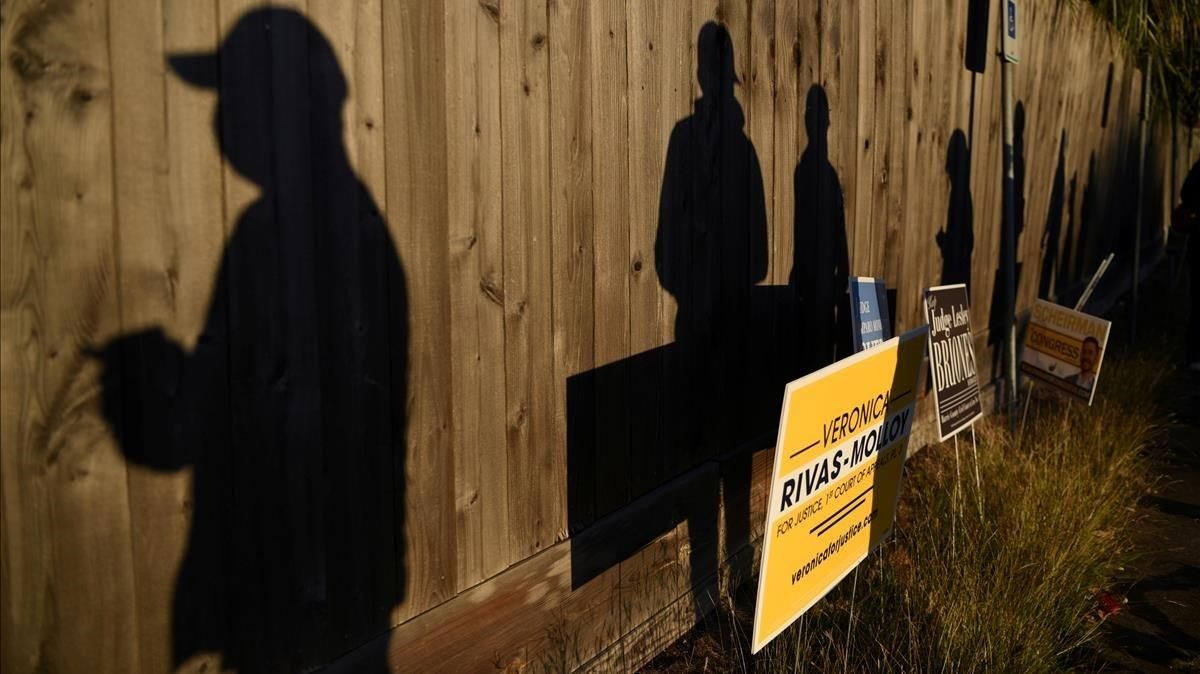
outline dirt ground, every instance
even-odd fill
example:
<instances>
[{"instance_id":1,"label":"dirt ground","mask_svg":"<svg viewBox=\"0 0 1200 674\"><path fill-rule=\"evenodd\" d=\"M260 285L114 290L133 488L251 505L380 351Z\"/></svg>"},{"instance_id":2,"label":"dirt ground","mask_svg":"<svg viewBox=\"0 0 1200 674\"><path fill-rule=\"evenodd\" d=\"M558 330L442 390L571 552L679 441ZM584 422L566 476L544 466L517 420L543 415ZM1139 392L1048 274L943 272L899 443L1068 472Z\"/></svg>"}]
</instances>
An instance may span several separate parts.
<instances>
[{"instance_id":1,"label":"dirt ground","mask_svg":"<svg viewBox=\"0 0 1200 674\"><path fill-rule=\"evenodd\" d=\"M1116 590L1126 602L1118 613L1108 618L1094 647L1106 671L1170 672L1181 671L1200 671L1200 373L1180 370L1164 385L1162 394L1176 413L1154 467L1160 481L1154 493L1141 501L1145 524L1137 539L1142 556L1130 566Z\"/></svg>"}]
</instances>

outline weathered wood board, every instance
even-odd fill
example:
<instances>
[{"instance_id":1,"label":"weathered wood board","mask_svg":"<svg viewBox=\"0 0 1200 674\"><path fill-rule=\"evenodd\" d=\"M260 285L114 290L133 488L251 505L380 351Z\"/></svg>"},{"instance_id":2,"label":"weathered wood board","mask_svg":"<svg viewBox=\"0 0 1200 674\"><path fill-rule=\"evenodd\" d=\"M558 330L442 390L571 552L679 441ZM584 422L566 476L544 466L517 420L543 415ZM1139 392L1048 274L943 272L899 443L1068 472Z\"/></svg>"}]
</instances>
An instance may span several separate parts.
<instances>
[{"instance_id":1,"label":"weathered wood board","mask_svg":"<svg viewBox=\"0 0 1200 674\"><path fill-rule=\"evenodd\" d=\"M342 2L9 0L0 9L0 663L5 672L292 671L329 664L407 669L491 664L630 670L688 626L729 579L749 570L782 381L845 354L845 279L850 273L881 277L895 290L897 331L918 323L922 287L955 280L969 283L982 377L1000 374L1001 127L996 3L988 3L984 72L966 70L968 3L814 0ZM1018 307L1042 296L1068 302L1108 251L1129 262L1141 77L1113 34L1083 7L1033 0L1024 3L1022 63L1015 67ZM1151 127L1143 246L1159 246L1180 181L1200 154L1200 133L1157 118Z\"/></svg>"}]
</instances>

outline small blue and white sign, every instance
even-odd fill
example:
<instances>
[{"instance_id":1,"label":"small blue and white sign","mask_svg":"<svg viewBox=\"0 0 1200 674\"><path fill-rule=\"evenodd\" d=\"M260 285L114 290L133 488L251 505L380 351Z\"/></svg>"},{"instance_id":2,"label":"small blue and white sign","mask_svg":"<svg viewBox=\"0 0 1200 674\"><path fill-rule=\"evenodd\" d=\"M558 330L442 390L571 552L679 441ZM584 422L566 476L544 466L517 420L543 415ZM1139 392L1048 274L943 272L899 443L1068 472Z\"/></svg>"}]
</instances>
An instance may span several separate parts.
<instances>
[{"instance_id":1,"label":"small blue and white sign","mask_svg":"<svg viewBox=\"0 0 1200 674\"><path fill-rule=\"evenodd\" d=\"M1005 10L1003 40L1003 56L1007 61L1015 64L1019 62L1018 55L1018 38L1017 7L1016 0L1005 0Z\"/></svg>"},{"instance_id":2,"label":"small blue and white sign","mask_svg":"<svg viewBox=\"0 0 1200 674\"><path fill-rule=\"evenodd\" d=\"M870 277L851 277L849 286L854 347L855 352L870 348L891 338L891 330L886 285L883 281Z\"/></svg>"}]
</instances>

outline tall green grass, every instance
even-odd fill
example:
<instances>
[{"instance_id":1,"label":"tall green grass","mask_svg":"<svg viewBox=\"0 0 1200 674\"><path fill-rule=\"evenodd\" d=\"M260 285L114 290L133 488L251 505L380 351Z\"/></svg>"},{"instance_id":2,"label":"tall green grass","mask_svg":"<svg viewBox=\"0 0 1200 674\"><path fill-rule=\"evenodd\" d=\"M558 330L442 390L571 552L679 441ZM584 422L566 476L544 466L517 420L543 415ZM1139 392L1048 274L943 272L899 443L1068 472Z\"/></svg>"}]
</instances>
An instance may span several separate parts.
<instances>
[{"instance_id":1,"label":"tall green grass","mask_svg":"<svg viewBox=\"0 0 1200 674\"><path fill-rule=\"evenodd\" d=\"M1082 647L1098 633L1096 595L1134 554L1129 535L1137 524L1136 502L1149 488L1144 450L1156 442L1163 427L1153 392L1168 365L1161 356L1130 355L1106 360L1094 407L1053 399L1035 391L1023 428L1011 436L1003 418L977 423L977 452L973 452L969 432L953 443L929 447L911 460L894 536L821 602L754 658L748 652L752 598L728 599L703 637L720 641L719 647L699 647L705 663L685 652L659 671L701 670L774 672L901 671L928 672L1055 671L1081 664L1088 651ZM1169 348L1147 352L1170 355Z\"/></svg>"}]
</instances>

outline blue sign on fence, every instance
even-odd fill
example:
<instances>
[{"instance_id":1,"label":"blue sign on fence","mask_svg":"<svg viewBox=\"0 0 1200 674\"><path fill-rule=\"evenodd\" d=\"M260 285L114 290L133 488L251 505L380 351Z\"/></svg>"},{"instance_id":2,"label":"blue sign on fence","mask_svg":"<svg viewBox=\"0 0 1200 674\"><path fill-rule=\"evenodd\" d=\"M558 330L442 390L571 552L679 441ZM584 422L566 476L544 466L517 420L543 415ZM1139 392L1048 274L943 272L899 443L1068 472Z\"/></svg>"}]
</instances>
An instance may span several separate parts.
<instances>
[{"instance_id":1,"label":"blue sign on fence","mask_svg":"<svg viewBox=\"0 0 1200 674\"><path fill-rule=\"evenodd\" d=\"M883 281L870 277L852 277L850 281L850 292L853 338L855 352L870 348L891 338L890 321L886 285Z\"/></svg>"},{"instance_id":2,"label":"blue sign on fence","mask_svg":"<svg viewBox=\"0 0 1200 674\"><path fill-rule=\"evenodd\" d=\"M1005 59L1012 63L1019 63L1018 50L1017 7L1016 0L1005 0L1005 13L1003 39L1003 54Z\"/></svg>"}]
</instances>

